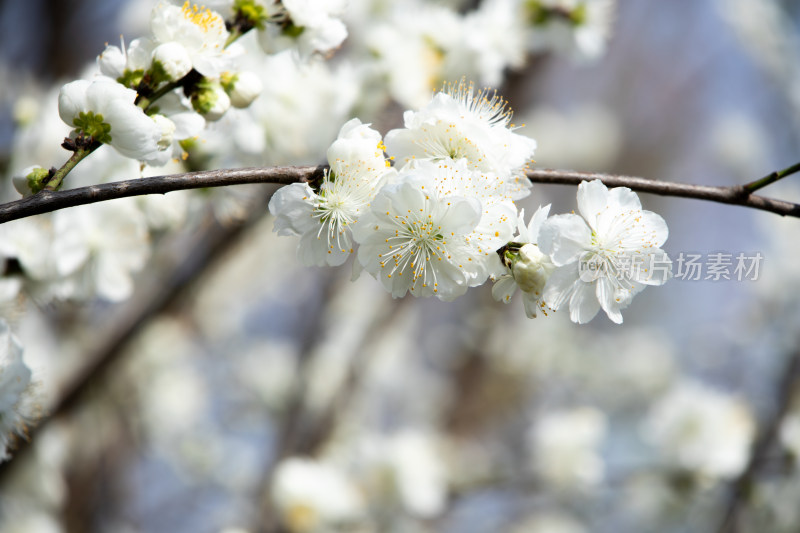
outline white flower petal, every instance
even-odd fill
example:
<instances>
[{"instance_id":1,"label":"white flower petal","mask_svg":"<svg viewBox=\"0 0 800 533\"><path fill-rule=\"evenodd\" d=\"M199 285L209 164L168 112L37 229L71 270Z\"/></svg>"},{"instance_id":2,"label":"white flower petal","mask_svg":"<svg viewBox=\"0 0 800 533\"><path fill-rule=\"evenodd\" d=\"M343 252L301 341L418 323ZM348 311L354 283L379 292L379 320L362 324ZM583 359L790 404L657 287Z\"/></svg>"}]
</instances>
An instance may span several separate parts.
<instances>
[{"instance_id":1,"label":"white flower petal","mask_svg":"<svg viewBox=\"0 0 800 533\"><path fill-rule=\"evenodd\" d=\"M572 214L562 214L548 218L542 225L538 235L539 246L543 253L550 256L555 266L561 266L577 260L580 255L592 246L592 237L591 230L584 220L580 216Z\"/></svg>"}]
</instances>

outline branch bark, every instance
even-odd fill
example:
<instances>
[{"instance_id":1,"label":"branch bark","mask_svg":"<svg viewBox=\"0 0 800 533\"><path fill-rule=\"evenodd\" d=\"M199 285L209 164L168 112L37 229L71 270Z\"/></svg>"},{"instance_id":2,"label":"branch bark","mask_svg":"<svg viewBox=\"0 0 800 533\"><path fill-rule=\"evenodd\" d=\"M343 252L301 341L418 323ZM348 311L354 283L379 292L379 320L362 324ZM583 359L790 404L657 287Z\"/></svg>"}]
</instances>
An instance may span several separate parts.
<instances>
[{"instance_id":1,"label":"branch bark","mask_svg":"<svg viewBox=\"0 0 800 533\"><path fill-rule=\"evenodd\" d=\"M137 179L60 191L43 191L30 197L0 205L0 223L76 206L119 198L151 194L164 194L172 191L255 183L269 183L283 185L320 179L326 167L322 166L295 167L245 168L205 171ZM581 181L599 179L611 187L625 186L635 191L660 195L690 198L753 208L787 216L800 218L800 204L765 197L748 193L744 186L717 187L653 180L638 177L558 170L537 169L527 171L527 177L535 183L578 185Z\"/></svg>"}]
</instances>

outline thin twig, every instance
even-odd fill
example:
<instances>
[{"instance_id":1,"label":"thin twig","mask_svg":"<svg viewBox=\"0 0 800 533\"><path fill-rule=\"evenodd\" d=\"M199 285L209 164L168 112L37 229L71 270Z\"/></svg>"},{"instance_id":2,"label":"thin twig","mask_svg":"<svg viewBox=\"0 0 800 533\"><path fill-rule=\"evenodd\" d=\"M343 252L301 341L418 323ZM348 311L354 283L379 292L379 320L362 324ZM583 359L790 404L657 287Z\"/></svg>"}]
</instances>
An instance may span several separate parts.
<instances>
[{"instance_id":1,"label":"thin twig","mask_svg":"<svg viewBox=\"0 0 800 533\"><path fill-rule=\"evenodd\" d=\"M781 170L773 172L762 178L744 185L745 190L749 193L752 193L777 181L795 173L800 172L800 163L796 163L796 164Z\"/></svg>"},{"instance_id":2,"label":"thin twig","mask_svg":"<svg viewBox=\"0 0 800 533\"><path fill-rule=\"evenodd\" d=\"M320 179L326 166L312 167L289 167L247 168L205 171L137 179L60 191L43 191L30 197L0 205L0 223L70 207L125 197L153 194L164 194L171 191L254 183L270 183L283 185ZM800 217L800 204L749 194L744 186L717 187L651 180L637 177L559 170L527 170L527 176L532 182L569 185L577 185L582 181L599 179L611 187L624 186L636 191L660 195L690 198L748 207L771 212L784 216Z\"/></svg>"}]
</instances>

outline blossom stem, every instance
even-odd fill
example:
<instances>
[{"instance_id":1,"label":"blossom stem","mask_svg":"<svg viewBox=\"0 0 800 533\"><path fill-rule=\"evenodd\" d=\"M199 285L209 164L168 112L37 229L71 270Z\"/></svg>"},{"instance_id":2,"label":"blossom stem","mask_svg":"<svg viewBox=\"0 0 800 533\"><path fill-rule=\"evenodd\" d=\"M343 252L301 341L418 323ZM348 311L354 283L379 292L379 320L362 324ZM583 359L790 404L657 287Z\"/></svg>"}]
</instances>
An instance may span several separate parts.
<instances>
[{"instance_id":1,"label":"blossom stem","mask_svg":"<svg viewBox=\"0 0 800 533\"><path fill-rule=\"evenodd\" d=\"M186 76L183 78L166 84L159 89L155 91L149 96L139 95L136 99L136 104L146 112L147 112L152 105L154 103L160 98L177 88L183 85Z\"/></svg>"},{"instance_id":2,"label":"blossom stem","mask_svg":"<svg viewBox=\"0 0 800 533\"><path fill-rule=\"evenodd\" d=\"M66 163L60 168L56 170L47 182L43 190L43 191L57 191L63 183L64 179L71 170L81 161L99 147L101 143L94 142L84 148L77 148L70 157Z\"/></svg>"},{"instance_id":3,"label":"blossom stem","mask_svg":"<svg viewBox=\"0 0 800 533\"><path fill-rule=\"evenodd\" d=\"M764 177L744 185L744 189L749 193L752 193L794 173L800 172L800 162L781 170L773 172Z\"/></svg>"},{"instance_id":4,"label":"blossom stem","mask_svg":"<svg viewBox=\"0 0 800 533\"><path fill-rule=\"evenodd\" d=\"M234 26L230 31L229 35L224 45L225 49L229 46L239 38L247 31L241 31L238 26Z\"/></svg>"},{"instance_id":5,"label":"blossom stem","mask_svg":"<svg viewBox=\"0 0 800 533\"><path fill-rule=\"evenodd\" d=\"M196 172L130 180L55 192L48 190L32 196L0 205L0 223L70 207L125 197L152 194L164 194L171 191L253 183L270 183L284 185L299 182L310 182L321 179L327 166L304 167L243 168ZM800 204L749 194L741 186L725 187L714 187L652 180L636 177L558 170L528 170L527 176L532 182L553 184L576 185L583 181L599 179L609 187L626 187L639 192L696 199L741 206L772 212L780 215L800 218Z\"/></svg>"}]
</instances>

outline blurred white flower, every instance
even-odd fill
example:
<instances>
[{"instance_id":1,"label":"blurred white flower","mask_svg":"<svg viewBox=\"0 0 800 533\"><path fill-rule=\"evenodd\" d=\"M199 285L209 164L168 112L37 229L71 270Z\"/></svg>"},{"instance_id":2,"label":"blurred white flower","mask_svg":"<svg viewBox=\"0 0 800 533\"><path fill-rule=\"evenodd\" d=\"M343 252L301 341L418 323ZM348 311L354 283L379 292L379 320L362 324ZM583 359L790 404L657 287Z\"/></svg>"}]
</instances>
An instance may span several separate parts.
<instances>
[{"instance_id":1,"label":"blurred white flower","mask_svg":"<svg viewBox=\"0 0 800 533\"><path fill-rule=\"evenodd\" d=\"M112 301L120 301L129 297L133 291L132 274L142 268L150 253L149 235L145 218L141 211L137 208L135 199L122 199L57 211L53 217L53 229L54 233L53 252L57 270L69 286L69 297L83 299L99 296Z\"/></svg>"},{"instance_id":2,"label":"blurred white flower","mask_svg":"<svg viewBox=\"0 0 800 533\"><path fill-rule=\"evenodd\" d=\"M273 502L280 514L285 526L293 533L304 533L320 531L330 531L335 527L359 522L364 517L366 510L363 497L343 474L331 465L310 459L290 458L281 462L274 470L271 493Z\"/></svg>"},{"instance_id":3,"label":"blurred white flower","mask_svg":"<svg viewBox=\"0 0 800 533\"><path fill-rule=\"evenodd\" d=\"M800 460L800 413L794 412L786 416L782 422L779 431L779 436L781 444L789 451L796 460Z\"/></svg>"},{"instance_id":4,"label":"blurred white flower","mask_svg":"<svg viewBox=\"0 0 800 533\"><path fill-rule=\"evenodd\" d=\"M277 6L277 10L271 14L271 19L274 23L267 24L264 31L259 32L260 41L266 53L274 53L289 49L296 49L301 58L307 59L314 53L327 53L340 46L347 36L347 29L340 18L345 10L346 0L282 0Z\"/></svg>"},{"instance_id":5,"label":"blurred white flower","mask_svg":"<svg viewBox=\"0 0 800 533\"><path fill-rule=\"evenodd\" d=\"M4 319L0 319L0 463L10 457L9 448L20 437L27 437L27 425L33 422L36 416L35 407L33 402L31 384L31 370L27 367L22 358L23 349L16 337L12 334L8 325Z\"/></svg>"},{"instance_id":6,"label":"blurred white flower","mask_svg":"<svg viewBox=\"0 0 800 533\"><path fill-rule=\"evenodd\" d=\"M580 60L595 60L605 52L610 35L616 7L616 0L533 0L521 3L524 7L524 15L531 23L529 45L532 50L551 49L571 56Z\"/></svg>"},{"instance_id":7,"label":"blurred white flower","mask_svg":"<svg viewBox=\"0 0 800 533\"><path fill-rule=\"evenodd\" d=\"M216 146L231 143L240 156L235 164L241 165L242 152L252 158L253 164L266 165L306 164L324 157L327 149L336 137L341 125L352 116L351 110L360 95L360 79L358 74L345 65L333 71L328 63L319 61L298 65L293 59L290 51L247 63L247 70L260 75L263 86L262 93L244 113L235 114L235 120L223 121L223 139L214 139ZM252 51L243 58L253 60L256 53Z\"/></svg>"},{"instance_id":8,"label":"blurred white flower","mask_svg":"<svg viewBox=\"0 0 800 533\"><path fill-rule=\"evenodd\" d=\"M643 436L660 450L664 458L675 466L712 478L731 478L739 474L746 466L755 432L755 424L747 405L739 399L710 388L699 382L686 380L677 384L653 406L642 428Z\"/></svg>"},{"instance_id":9,"label":"blurred white flower","mask_svg":"<svg viewBox=\"0 0 800 533\"><path fill-rule=\"evenodd\" d=\"M515 526L511 533L586 533L589 531L578 521L569 515L556 512L541 512L528 517L524 522Z\"/></svg>"},{"instance_id":10,"label":"blurred white flower","mask_svg":"<svg viewBox=\"0 0 800 533\"><path fill-rule=\"evenodd\" d=\"M455 11L444 6L427 2L412 1L392 9L387 20L362 22L362 26L366 32L364 45L372 55L378 75L385 79L382 84L386 84L389 94L402 105L414 108L423 106L430 101L431 94L442 81L450 76L460 77L465 75L464 65L471 60L467 57L457 60L458 66L452 68L453 72L445 73L446 63L454 51L459 49L464 40L462 19ZM461 54L465 56L469 53L464 50Z\"/></svg>"},{"instance_id":11,"label":"blurred white flower","mask_svg":"<svg viewBox=\"0 0 800 533\"><path fill-rule=\"evenodd\" d=\"M433 435L416 429L406 429L390 435L360 434L358 443L346 442L348 449L343 451L352 457L354 473L373 503L389 507L398 502L403 509L415 516L425 518L432 518L444 511L447 504L448 482L444 457L438 443Z\"/></svg>"},{"instance_id":12,"label":"blurred white flower","mask_svg":"<svg viewBox=\"0 0 800 533\"><path fill-rule=\"evenodd\" d=\"M629 305L633 297L647 285L661 285L671 277L671 261L660 247L667 239L668 231L666 223L659 215L642 209L638 196L625 186L609 190L600 180L580 183L577 195L580 215L566 214L553 216L544 222L539 233L539 248L549 256L557 267L550 277L544 291L544 302L556 311L568 304L572 322L587 323L602 308L613 322L622 323L621 310Z\"/></svg>"},{"instance_id":13,"label":"blurred white flower","mask_svg":"<svg viewBox=\"0 0 800 533\"><path fill-rule=\"evenodd\" d=\"M733 172L736 176L748 181L761 174L765 174L764 169L768 166L769 136L762 126L753 118L739 111L734 111L718 117L713 125L710 135L711 149L721 165L729 172Z\"/></svg>"},{"instance_id":14,"label":"blurred white flower","mask_svg":"<svg viewBox=\"0 0 800 533\"><path fill-rule=\"evenodd\" d=\"M604 460L597 450L605 438L607 425L605 413L590 407L581 407L568 410L548 413L542 416L529 431L528 438L534 470L545 479L561 488L578 488L594 485L600 482L604 476Z\"/></svg>"},{"instance_id":15,"label":"blurred white flower","mask_svg":"<svg viewBox=\"0 0 800 533\"><path fill-rule=\"evenodd\" d=\"M502 84L505 72L509 68L514 69L522 67L525 63L525 42L526 36L523 18L518 17L517 0L484 0L477 9L464 16L461 41L457 47L449 52L451 56L456 56L450 62L457 58L461 60L461 73L475 73L482 84L496 86Z\"/></svg>"}]
</instances>

